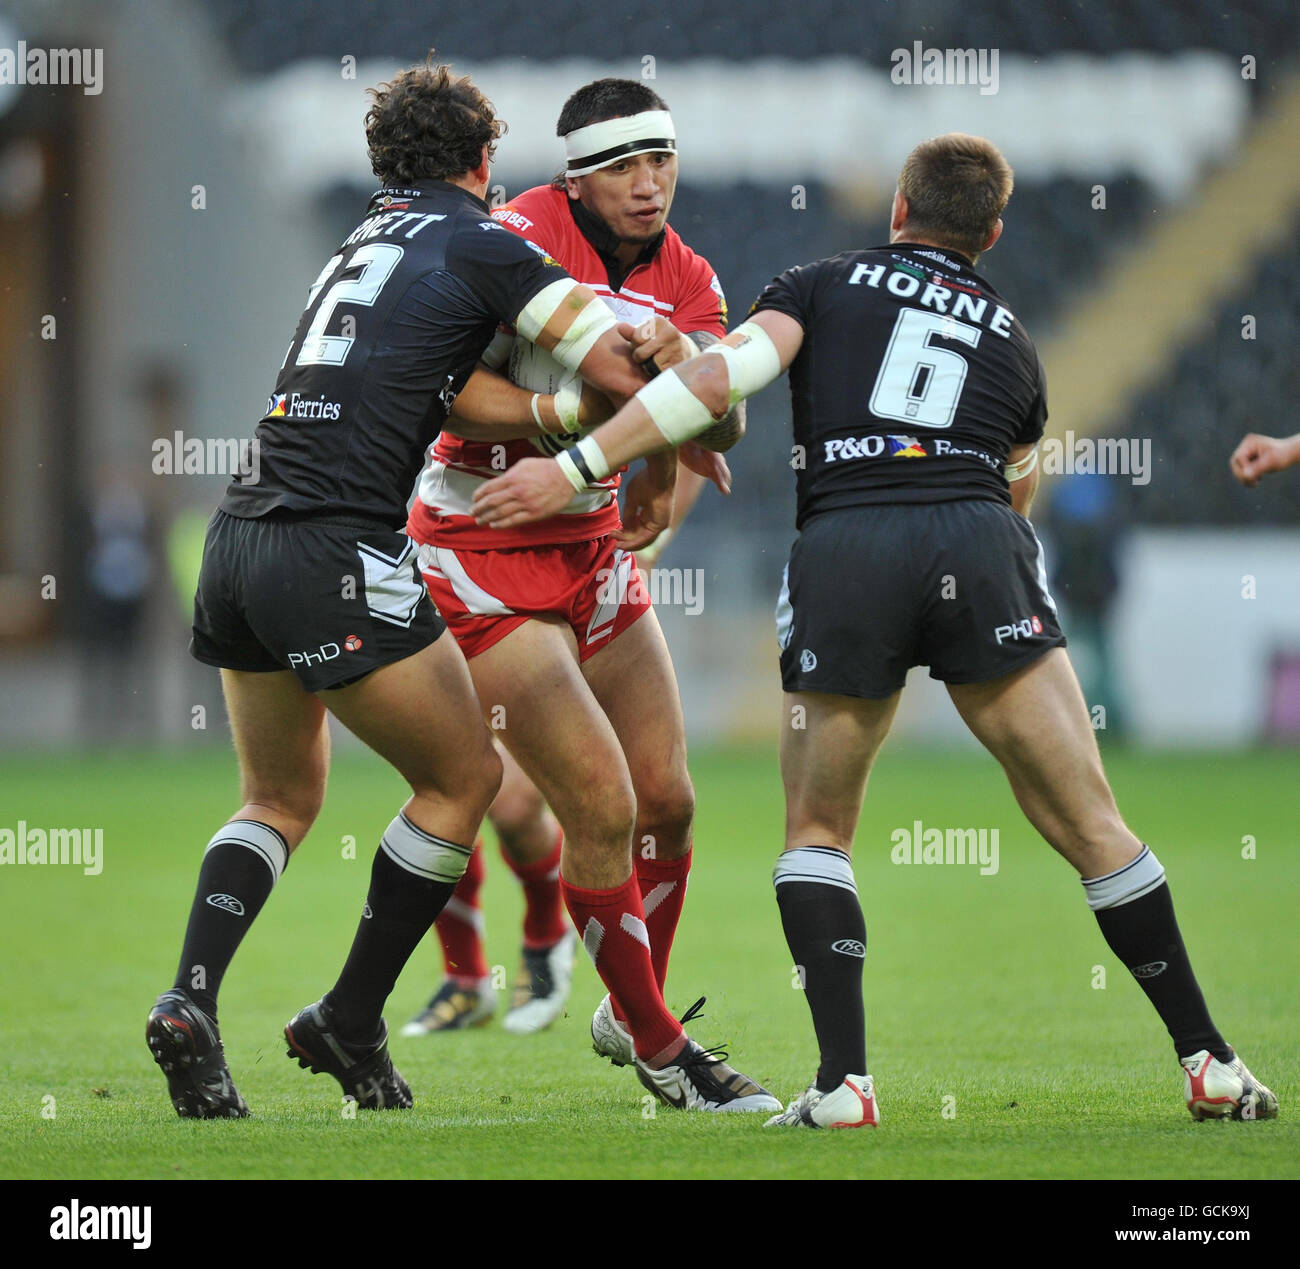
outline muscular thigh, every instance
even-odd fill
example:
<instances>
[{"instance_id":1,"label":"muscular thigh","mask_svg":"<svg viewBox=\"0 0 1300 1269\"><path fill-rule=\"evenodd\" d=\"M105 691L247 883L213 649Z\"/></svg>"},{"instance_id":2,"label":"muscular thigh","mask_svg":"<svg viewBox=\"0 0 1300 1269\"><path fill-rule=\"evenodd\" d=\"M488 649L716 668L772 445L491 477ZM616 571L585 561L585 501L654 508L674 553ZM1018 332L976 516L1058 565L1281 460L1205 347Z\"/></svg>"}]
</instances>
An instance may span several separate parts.
<instances>
[{"instance_id":1,"label":"muscular thigh","mask_svg":"<svg viewBox=\"0 0 1300 1269\"><path fill-rule=\"evenodd\" d=\"M688 829L693 810L693 793L688 770L683 714L671 656L655 613L651 609L598 653L583 663L582 669L593 694L609 720L625 756L637 798L639 824L647 825L668 819L683 833Z\"/></svg>"},{"instance_id":2,"label":"muscular thigh","mask_svg":"<svg viewBox=\"0 0 1300 1269\"><path fill-rule=\"evenodd\" d=\"M481 706L495 737L508 749L529 779L537 785L569 835L585 826L608 831L613 821L627 819L630 833L631 783L627 765L613 727L593 695L579 667L576 642L571 629L560 621L528 620L469 663Z\"/></svg>"},{"instance_id":3,"label":"muscular thigh","mask_svg":"<svg viewBox=\"0 0 1300 1269\"><path fill-rule=\"evenodd\" d=\"M1003 766L1023 811L1043 836L1085 876L1094 876L1124 865L1141 847L1123 824L1106 779L1084 699L1065 650L1056 647L1025 668L989 683L948 685L954 703L974 734Z\"/></svg>"},{"instance_id":4,"label":"muscular thigh","mask_svg":"<svg viewBox=\"0 0 1300 1269\"><path fill-rule=\"evenodd\" d=\"M453 798L466 787L482 784L485 771L499 776L499 764L479 711L479 705L466 664L453 639L445 635L411 657L385 665L350 686L320 692L320 698L345 726L394 766L415 789Z\"/></svg>"}]
</instances>

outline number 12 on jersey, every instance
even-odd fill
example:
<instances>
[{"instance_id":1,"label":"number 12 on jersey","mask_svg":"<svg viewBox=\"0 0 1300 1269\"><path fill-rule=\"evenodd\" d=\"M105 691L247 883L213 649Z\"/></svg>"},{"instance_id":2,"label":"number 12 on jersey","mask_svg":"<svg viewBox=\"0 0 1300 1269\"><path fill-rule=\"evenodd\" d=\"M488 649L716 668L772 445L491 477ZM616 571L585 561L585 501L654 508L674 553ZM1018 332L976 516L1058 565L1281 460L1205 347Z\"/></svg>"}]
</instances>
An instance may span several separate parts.
<instances>
[{"instance_id":1,"label":"number 12 on jersey","mask_svg":"<svg viewBox=\"0 0 1300 1269\"><path fill-rule=\"evenodd\" d=\"M378 243L364 245L353 253L344 271L350 273L359 268L361 272L350 278L341 278L331 285L304 336L295 364L299 366L318 365L343 366L356 338L346 335L329 335L325 333L337 305L344 303L373 306L381 291L403 257L403 248L395 245ZM338 268L344 256L340 253L330 259L310 289L306 308L310 307L325 284Z\"/></svg>"},{"instance_id":2,"label":"number 12 on jersey","mask_svg":"<svg viewBox=\"0 0 1300 1269\"><path fill-rule=\"evenodd\" d=\"M908 308L900 310L870 397L869 409L877 417L924 427L941 428L951 427L968 371L967 359L957 351L930 343L935 335L964 342L973 348L979 345L982 329L946 315Z\"/></svg>"}]
</instances>

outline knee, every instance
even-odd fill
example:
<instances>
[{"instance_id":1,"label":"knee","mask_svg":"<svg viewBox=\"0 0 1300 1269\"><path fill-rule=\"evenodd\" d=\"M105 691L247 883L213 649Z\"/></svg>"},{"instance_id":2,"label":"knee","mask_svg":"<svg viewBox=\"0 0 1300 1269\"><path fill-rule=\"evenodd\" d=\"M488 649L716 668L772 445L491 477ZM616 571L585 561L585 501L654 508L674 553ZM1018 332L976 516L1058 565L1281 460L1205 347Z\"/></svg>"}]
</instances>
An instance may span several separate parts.
<instances>
[{"instance_id":1,"label":"knee","mask_svg":"<svg viewBox=\"0 0 1300 1269\"><path fill-rule=\"evenodd\" d=\"M588 842L593 847L602 851L625 851L629 849L637 819L637 804L630 780L609 780L590 786L561 819L567 838Z\"/></svg>"},{"instance_id":2,"label":"knee","mask_svg":"<svg viewBox=\"0 0 1300 1269\"><path fill-rule=\"evenodd\" d=\"M494 827L503 838L514 838L526 833L535 826L545 813L546 803L540 791L525 777L520 774L503 780L489 811L489 816Z\"/></svg>"},{"instance_id":3,"label":"knee","mask_svg":"<svg viewBox=\"0 0 1300 1269\"><path fill-rule=\"evenodd\" d=\"M689 776L683 768L680 772L668 773L667 778L649 781L636 790L636 829L639 834L649 833L663 839L665 845L689 839L695 811L695 793Z\"/></svg>"},{"instance_id":4,"label":"knee","mask_svg":"<svg viewBox=\"0 0 1300 1269\"><path fill-rule=\"evenodd\" d=\"M245 791L244 800L248 819L264 815L287 840L291 849L295 848L307 835L320 811L324 796L324 783L258 788Z\"/></svg>"},{"instance_id":5,"label":"knee","mask_svg":"<svg viewBox=\"0 0 1300 1269\"><path fill-rule=\"evenodd\" d=\"M479 819L483 818L501 789L504 770L502 760L492 745L488 742L475 768L476 778L471 787L472 793L476 793L480 804Z\"/></svg>"}]
</instances>

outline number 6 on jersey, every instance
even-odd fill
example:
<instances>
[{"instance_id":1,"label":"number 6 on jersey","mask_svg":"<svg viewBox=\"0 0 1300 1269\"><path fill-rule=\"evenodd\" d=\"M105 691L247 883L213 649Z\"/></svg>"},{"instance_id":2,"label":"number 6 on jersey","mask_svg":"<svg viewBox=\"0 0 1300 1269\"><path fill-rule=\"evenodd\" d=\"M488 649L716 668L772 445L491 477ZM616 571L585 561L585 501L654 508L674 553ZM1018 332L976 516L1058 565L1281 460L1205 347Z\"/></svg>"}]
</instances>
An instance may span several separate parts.
<instances>
[{"instance_id":1,"label":"number 6 on jersey","mask_svg":"<svg viewBox=\"0 0 1300 1269\"><path fill-rule=\"evenodd\" d=\"M930 428L951 427L968 371L968 362L959 352L929 343L935 334L977 347L982 333L978 327L954 320L951 316L905 308L899 313L871 395L868 409L878 417Z\"/></svg>"}]
</instances>

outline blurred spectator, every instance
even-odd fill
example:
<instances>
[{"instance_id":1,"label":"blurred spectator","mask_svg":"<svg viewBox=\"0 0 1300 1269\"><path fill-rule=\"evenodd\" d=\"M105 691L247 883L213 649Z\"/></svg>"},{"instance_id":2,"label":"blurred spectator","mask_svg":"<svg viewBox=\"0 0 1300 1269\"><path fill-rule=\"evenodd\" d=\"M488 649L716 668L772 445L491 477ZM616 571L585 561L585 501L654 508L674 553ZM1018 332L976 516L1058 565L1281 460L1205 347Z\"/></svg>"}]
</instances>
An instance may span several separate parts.
<instances>
[{"instance_id":1,"label":"blurred spectator","mask_svg":"<svg viewBox=\"0 0 1300 1269\"><path fill-rule=\"evenodd\" d=\"M1044 525L1054 543L1050 589L1063 610L1061 623L1069 641L1071 656L1098 733L1122 735L1124 720L1115 678L1109 636L1109 614L1120 584L1120 561L1126 528L1114 481L1107 476L1075 474L1061 478L1054 486ZM1094 713L1097 705L1105 707L1104 717Z\"/></svg>"},{"instance_id":2,"label":"blurred spectator","mask_svg":"<svg viewBox=\"0 0 1300 1269\"><path fill-rule=\"evenodd\" d=\"M121 474L105 471L95 483L89 514L90 535L85 565L85 598L78 625L83 654L82 720L87 740L143 735L147 727L148 685L140 654L142 622L155 572L155 561L144 499Z\"/></svg>"}]
</instances>

